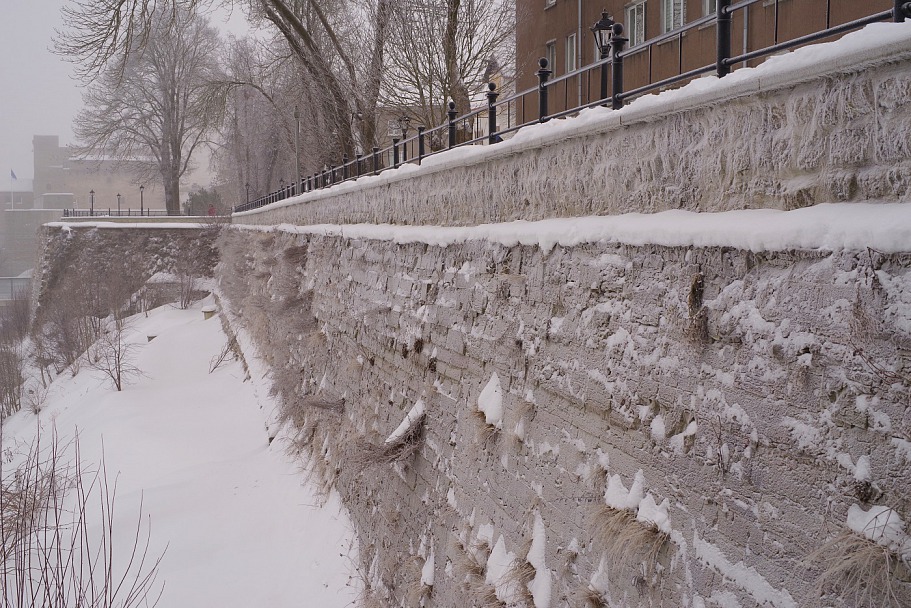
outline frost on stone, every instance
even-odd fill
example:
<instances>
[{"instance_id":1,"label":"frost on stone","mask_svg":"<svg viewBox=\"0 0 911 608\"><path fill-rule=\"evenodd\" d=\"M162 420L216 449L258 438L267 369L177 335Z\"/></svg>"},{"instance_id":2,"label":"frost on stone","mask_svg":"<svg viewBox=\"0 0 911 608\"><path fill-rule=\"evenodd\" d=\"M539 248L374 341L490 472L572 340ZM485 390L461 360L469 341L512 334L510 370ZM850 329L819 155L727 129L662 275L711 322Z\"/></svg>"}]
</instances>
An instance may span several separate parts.
<instances>
[{"instance_id":1,"label":"frost on stone","mask_svg":"<svg viewBox=\"0 0 911 608\"><path fill-rule=\"evenodd\" d=\"M521 591L517 581L509 575L515 567L517 558L515 554L507 550L504 537L500 535L487 560L487 565L485 577L485 582L494 586L497 598L501 601L511 605L521 601Z\"/></svg>"},{"instance_id":2,"label":"frost on stone","mask_svg":"<svg viewBox=\"0 0 911 608\"><path fill-rule=\"evenodd\" d=\"M535 569L535 577L528 584L528 589L532 596L536 608L549 608L551 597L551 571L547 569L545 561L546 543L546 529L540 514L536 511L531 545L526 559Z\"/></svg>"},{"instance_id":3,"label":"frost on stone","mask_svg":"<svg viewBox=\"0 0 911 608\"><path fill-rule=\"evenodd\" d=\"M478 398L477 405L478 411L484 414L486 424L502 429L503 419L503 399L502 390L499 378L495 371L491 378L481 392Z\"/></svg>"},{"instance_id":4,"label":"frost on stone","mask_svg":"<svg viewBox=\"0 0 911 608\"><path fill-rule=\"evenodd\" d=\"M431 545L429 556L428 556L423 565L421 573L421 584L432 587L434 584L435 558L434 547Z\"/></svg>"},{"instance_id":5,"label":"frost on stone","mask_svg":"<svg viewBox=\"0 0 911 608\"><path fill-rule=\"evenodd\" d=\"M641 468L636 474L631 488L627 490L619 475L613 475L609 478L604 498L607 505L618 510L636 510L640 502L643 498L643 488L644 476Z\"/></svg>"},{"instance_id":6,"label":"frost on stone","mask_svg":"<svg viewBox=\"0 0 911 608\"><path fill-rule=\"evenodd\" d=\"M668 514L669 504L668 499L665 499L658 505L650 492L639 502L636 518L639 521L646 524L653 524L661 531L670 534L672 531Z\"/></svg>"}]
</instances>

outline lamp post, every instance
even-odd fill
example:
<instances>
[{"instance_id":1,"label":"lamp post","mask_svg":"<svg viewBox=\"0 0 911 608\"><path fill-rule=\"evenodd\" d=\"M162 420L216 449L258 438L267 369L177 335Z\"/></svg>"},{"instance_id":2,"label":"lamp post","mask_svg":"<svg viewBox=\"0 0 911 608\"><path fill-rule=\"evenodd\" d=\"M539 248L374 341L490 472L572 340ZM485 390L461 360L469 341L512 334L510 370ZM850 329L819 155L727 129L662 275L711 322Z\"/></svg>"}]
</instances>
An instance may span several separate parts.
<instances>
[{"instance_id":1,"label":"lamp post","mask_svg":"<svg viewBox=\"0 0 911 608\"><path fill-rule=\"evenodd\" d=\"M90 216L94 216L94 201L95 191L92 189L89 194L90 194Z\"/></svg>"},{"instance_id":2,"label":"lamp post","mask_svg":"<svg viewBox=\"0 0 911 608\"><path fill-rule=\"evenodd\" d=\"M595 44L599 51L601 61L603 62L600 67L600 99L607 99L607 78L608 64L605 60L608 58L610 46L610 39L615 21L606 11L602 11L601 15L601 19L591 26L591 30L595 40Z\"/></svg>"},{"instance_id":3,"label":"lamp post","mask_svg":"<svg viewBox=\"0 0 911 608\"><path fill-rule=\"evenodd\" d=\"M144 216L144 185L140 185L139 189L140 191L140 216Z\"/></svg>"},{"instance_id":4,"label":"lamp post","mask_svg":"<svg viewBox=\"0 0 911 608\"><path fill-rule=\"evenodd\" d=\"M403 145L402 148L402 162L407 162L408 159L407 154L407 145L408 131L410 124L410 117L404 114L399 120L402 136Z\"/></svg>"},{"instance_id":5,"label":"lamp post","mask_svg":"<svg viewBox=\"0 0 911 608\"><path fill-rule=\"evenodd\" d=\"M296 179L296 190L301 188L300 159L299 147L300 129L300 114L298 106L295 106L294 111L294 117L296 122L295 139L295 157Z\"/></svg>"},{"instance_id":6,"label":"lamp post","mask_svg":"<svg viewBox=\"0 0 911 608\"><path fill-rule=\"evenodd\" d=\"M121 194L117 192L117 200L118 216L122 215L121 214Z\"/></svg>"},{"instance_id":7,"label":"lamp post","mask_svg":"<svg viewBox=\"0 0 911 608\"><path fill-rule=\"evenodd\" d=\"M247 183L245 183L246 195L246 203L250 203L250 193L249 195L250 189L250 185L247 181Z\"/></svg>"}]
</instances>

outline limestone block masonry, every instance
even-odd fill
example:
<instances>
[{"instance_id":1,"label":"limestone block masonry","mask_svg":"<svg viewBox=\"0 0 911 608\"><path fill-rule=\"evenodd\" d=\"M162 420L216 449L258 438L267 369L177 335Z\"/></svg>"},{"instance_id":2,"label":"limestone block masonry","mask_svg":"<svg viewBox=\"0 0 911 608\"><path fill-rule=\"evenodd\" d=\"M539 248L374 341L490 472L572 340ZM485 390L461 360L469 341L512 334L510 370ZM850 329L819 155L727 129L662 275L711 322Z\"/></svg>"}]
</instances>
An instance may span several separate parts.
<instances>
[{"instance_id":1,"label":"limestone block masonry","mask_svg":"<svg viewBox=\"0 0 911 608\"><path fill-rule=\"evenodd\" d=\"M492 146L476 146L428 158L420 169L410 166L314 193L234 216L235 223L271 225L287 223L295 225L365 223L468 225L493 222L669 210L716 211L753 208L795 209L823 202L907 200L911 192L911 33L906 24L879 24L853 36L887 39L879 47L860 49L838 42L800 50L810 59L790 63L770 61L753 72L745 69L723 79L705 78L681 90L637 100L618 112L598 108L576 119L553 121L521 130L515 139Z\"/></svg>"},{"instance_id":2,"label":"limestone block masonry","mask_svg":"<svg viewBox=\"0 0 911 608\"><path fill-rule=\"evenodd\" d=\"M880 550L868 580L891 583L894 607L911 603L911 575L895 558L909 547L882 548L847 529L847 514L878 507L911 522L911 255L860 251L791 251L756 253L726 248L676 248L599 243L545 252L534 246L504 246L476 240L443 247L231 228L221 233L218 277L225 302L273 370L274 389L297 433L289 446L310 458L312 480L338 489L356 524L365 583L376 605L444 607L486 606L571 607L589 606L774 607L889 605L877 589L867 602L832 569Z\"/></svg>"}]
</instances>

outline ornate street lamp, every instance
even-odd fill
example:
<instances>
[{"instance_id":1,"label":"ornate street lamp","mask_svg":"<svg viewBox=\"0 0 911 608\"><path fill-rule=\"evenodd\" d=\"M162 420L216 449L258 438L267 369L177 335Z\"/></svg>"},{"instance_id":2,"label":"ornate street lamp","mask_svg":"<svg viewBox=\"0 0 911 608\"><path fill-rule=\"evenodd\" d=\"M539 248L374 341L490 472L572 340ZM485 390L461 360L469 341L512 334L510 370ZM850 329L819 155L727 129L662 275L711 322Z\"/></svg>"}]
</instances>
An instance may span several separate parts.
<instances>
[{"instance_id":1,"label":"ornate street lamp","mask_svg":"<svg viewBox=\"0 0 911 608\"><path fill-rule=\"evenodd\" d=\"M121 194L117 192L117 200L118 216L122 215L121 214Z\"/></svg>"},{"instance_id":2,"label":"ornate street lamp","mask_svg":"<svg viewBox=\"0 0 911 608\"><path fill-rule=\"evenodd\" d=\"M95 191L92 189L89 194L90 194L90 216L94 216L94 201Z\"/></svg>"},{"instance_id":3,"label":"ornate street lamp","mask_svg":"<svg viewBox=\"0 0 911 608\"><path fill-rule=\"evenodd\" d=\"M607 99L607 78L608 64L605 60L609 57L610 41L615 21L606 11L602 11L601 15L601 19L591 26L591 30L595 40L595 44L599 52L602 63L600 67L600 99Z\"/></svg>"},{"instance_id":4,"label":"ornate street lamp","mask_svg":"<svg viewBox=\"0 0 911 608\"><path fill-rule=\"evenodd\" d=\"M402 162L407 162L407 144L408 132L410 124L410 117L406 115L402 115L399 120L399 123L401 131L401 135L403 144L402 149Z\"/></svg>"},{"instance_id":5,"label":"ornate street lamp","mask_svg":"<svg viewBox=\"0 0 911 608\"><path fill-rule=\"evenodd\" d=\"M143 216L144 212L144 185L140 185L139 189L140 191L140 216Z\"/></svg>"},{"instance_id":6,"label":"ornate street lamp","mask_svg":"<svg viewBox=\"0 0 911 608\"><path fill-rule=\"evenodd\" d=\"M250 193L249 195L250 189L250 185L247 181L247 183L245 183L246 195L246 203L250 203Z\"/></svg>"}]
</instances>

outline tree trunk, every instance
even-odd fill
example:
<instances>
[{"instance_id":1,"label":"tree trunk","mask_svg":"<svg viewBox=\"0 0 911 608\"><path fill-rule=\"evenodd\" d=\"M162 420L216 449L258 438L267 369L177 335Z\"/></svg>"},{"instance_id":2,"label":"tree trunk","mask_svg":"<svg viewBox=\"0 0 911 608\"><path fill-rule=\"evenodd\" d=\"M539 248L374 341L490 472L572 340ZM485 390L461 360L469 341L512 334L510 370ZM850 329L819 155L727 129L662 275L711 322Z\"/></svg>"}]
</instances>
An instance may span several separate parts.
<instances>
[{"instance_id":1,"label":"tree trunk","mask_svg":"<svg viewBox=\"0 0 911 608\"><path fill-rule=\"evenodd\" d=\"M455 102L457 111L459 115L467 114L470 110L470 97L467 87L462 81L459 70L458 61L457 39L459 23L459 12L461 0L447 0L447 19L443 42L444 57L447 73L448 94L451 100Z\"/></svg>"}]
</instances>

